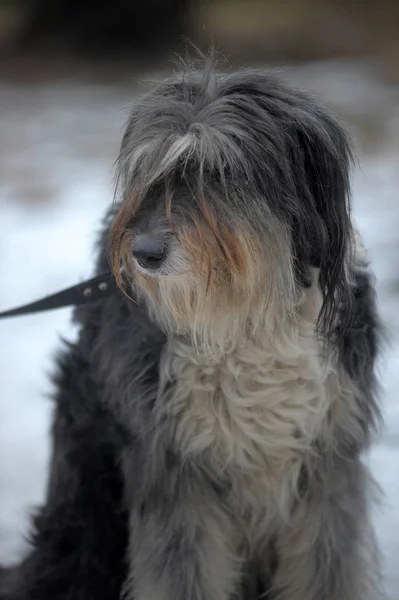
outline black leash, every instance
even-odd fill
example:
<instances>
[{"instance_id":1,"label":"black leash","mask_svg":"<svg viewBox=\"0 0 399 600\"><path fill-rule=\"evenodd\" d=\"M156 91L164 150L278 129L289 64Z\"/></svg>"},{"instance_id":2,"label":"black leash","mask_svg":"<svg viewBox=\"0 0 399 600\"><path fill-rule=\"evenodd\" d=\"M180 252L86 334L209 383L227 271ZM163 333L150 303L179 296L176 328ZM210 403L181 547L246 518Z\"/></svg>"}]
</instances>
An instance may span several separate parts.
<instances>
[{"instance_id":1,"label":"black leash","mask_svg":"<svg viewBox=\"0 0 399 600\"><path fill-rule=\"evenodd\" d=\"M109 296L118 289L114 276L110 273L106 273L98 276L29 304L13 309L2 312L0 312L0 319L10 317L29 314L51 310L63 307L83 305L100 299Z\"/></svg>"}]
</instances>

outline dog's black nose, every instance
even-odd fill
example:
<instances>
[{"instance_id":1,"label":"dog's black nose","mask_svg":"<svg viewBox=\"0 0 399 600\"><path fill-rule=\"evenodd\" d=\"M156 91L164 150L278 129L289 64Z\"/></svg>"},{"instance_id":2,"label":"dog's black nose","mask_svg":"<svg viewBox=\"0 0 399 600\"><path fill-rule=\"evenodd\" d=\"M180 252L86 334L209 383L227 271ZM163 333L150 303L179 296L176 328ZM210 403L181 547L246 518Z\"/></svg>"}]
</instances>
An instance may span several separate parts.
<instances>
[{"instance_id":1,"label":"dog's black nose","mask_svg":"<svg viewBox=\"0 0 399 600\"><path fill-rule=\"evenodd\" d=\"M132 254L139 264L142 267L146 269L156 269L160 267L166 256L166 248L165 244L149 235L142 235L137 237L132 250Z\"/></svg>"}]
</instances>

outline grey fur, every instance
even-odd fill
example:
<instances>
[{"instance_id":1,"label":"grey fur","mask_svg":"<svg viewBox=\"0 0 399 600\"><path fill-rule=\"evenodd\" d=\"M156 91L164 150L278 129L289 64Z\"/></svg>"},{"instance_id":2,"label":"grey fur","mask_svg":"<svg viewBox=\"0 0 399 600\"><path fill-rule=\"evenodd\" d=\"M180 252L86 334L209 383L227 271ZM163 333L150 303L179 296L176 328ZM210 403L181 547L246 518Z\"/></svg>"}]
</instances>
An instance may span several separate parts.
<instances>
[{"instance_id":1,"label":"grey fur","mask_svg":"<svg viewBox=\"0 0 399 600\"><path fill-rule=\"evenodd\" d=\"M201 70L186 67L181 75L163 83L134 105L122 144L118 174L120 201L106 218L97 271L107 268L107 240L113 220L122 214L123 236L150 232L170 241L168 272L153 277L153 285L165 285L161 300L142 284L132 258L124 277L134 303L121 294L76 312L81 328L80 339L59 362L54 471L32 554L9 579L0 600L118 598L121 592L129 600L250 600L266 597L276 600L376 600L382 598L377 552L370 521L371 479L362 459L379 419L375 365L379 342L379 326L372 279L359 239L353 236L349 202L349 169L351 154L347 135L331 114L309 95L286 84L274 72L251 70L219 75L211 62ZM171 229L164 204L167 193L173 193L171 213L174 228L201 221L200 194L225 228L239 226L240 244L259 239L259 254L244 251L249 275L243 282L232 277L224 302L210 278L209 295L220 303L189 317L186 329L177 326L170 298L181 279L192 292L200 275L178 271L191 258ZM89 466L98 464L111 446L115 466L112 474L124 488L121 500L116 483L102 476L103 491L93 498ZM86 556L71 569L64 568L75 554ZM220 265L212 255L211 277ZM74 539L74 554L68 553L70 539ZM210 345L202 345L202 335L210 337ZM248 287L243 301L240 284ZM63 510L67 488L68 511ZM107 570L107 555L113 571Z\"/></svg>"}]
</instances>

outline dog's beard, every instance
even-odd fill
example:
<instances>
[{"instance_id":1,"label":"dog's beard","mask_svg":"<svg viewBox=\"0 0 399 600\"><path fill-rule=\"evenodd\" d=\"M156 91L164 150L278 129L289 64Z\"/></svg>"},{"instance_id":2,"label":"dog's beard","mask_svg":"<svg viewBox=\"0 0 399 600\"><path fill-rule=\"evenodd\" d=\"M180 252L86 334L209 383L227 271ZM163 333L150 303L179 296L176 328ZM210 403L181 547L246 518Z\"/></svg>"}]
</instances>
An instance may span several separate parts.
<instances>
[{"instance_id":1,"label":"dog's beard","mask_svg":"<svg viewBox=\"0 0 399 600\"><path fill-rule=\"evenodd\" d=\"M136 294L147 304L150 316L168 336L179 335L189 337L197 350L213 360L218 360L236 346L239 340L260 335L264 338L267 333L275 337L293 321L296 301L296 291L289 245L283 235L267 252L255 244L253 239L240 240L241 255L244 259L239 269L232 271L225 263L218 261L195 260L200 254L199 248L191 252L192 260L180 260L179 271L149 276L136 268L133 281Z\"/></svg>"},{"instance_id":2,"label":"dog's beard","mask_svg":"<svg viewBox=\"0 0 399 600\"><path fill-rule=\"evenodd\" d=\"M177 335L189 337L196 349L210 357L219 357L224 354L233 343L242 327L242 315L244 307L239 305L230 288L221 284L213 284L211 275L211 282L207 286L207 275L200 276L189 271L183 274L154 277L149 277L138 272L135 281L137 291L147 304L151 318L158 323L168 336Z\"/></svg>"}]
</instances>

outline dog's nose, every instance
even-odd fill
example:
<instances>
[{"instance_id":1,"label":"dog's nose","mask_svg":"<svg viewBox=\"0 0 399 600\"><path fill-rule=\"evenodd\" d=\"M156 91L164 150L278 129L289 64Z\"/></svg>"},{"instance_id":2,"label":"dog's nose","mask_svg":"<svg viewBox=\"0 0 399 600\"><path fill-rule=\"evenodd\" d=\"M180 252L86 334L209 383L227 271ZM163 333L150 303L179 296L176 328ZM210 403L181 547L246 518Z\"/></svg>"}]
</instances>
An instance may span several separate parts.
<instances>
[{"instance_id":1,"label":"dog's nose","mask_svg":"<svg viewBox=\"0 0 399 600\"><path fill-rule=\"evenodd\" d=\"M132 253L137 262L142 268L155 270L159 268L163 262L166 256L166 245L162 242L148 235L143 235L137 237L132 249Z\"/></svg>"}]
</instances>

